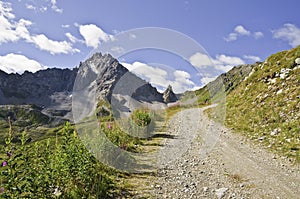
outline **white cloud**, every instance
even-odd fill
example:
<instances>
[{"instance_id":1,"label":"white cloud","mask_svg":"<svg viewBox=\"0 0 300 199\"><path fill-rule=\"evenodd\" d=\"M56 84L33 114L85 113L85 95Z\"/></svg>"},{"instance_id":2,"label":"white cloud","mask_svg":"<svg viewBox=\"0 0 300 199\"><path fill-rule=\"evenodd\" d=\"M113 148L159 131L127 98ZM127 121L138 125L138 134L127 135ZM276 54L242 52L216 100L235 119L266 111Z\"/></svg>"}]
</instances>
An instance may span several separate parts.
<instances>
[{"instance_id":1,"label":"white cloud","mask_svg":"<svg viewBox=\"0 0 300 199\"><path fill-rule=\"evenodd\" d=\"M299 45L300 43L300 29L296 26L292 24L283 24L285 25L281 28L273 31L273 38L277 39L281 39L288 42L292 47L295 47Z\"/></svg>"},{"instance_id":2,"label":"white cloud","mask_svg":"<svg viewBox=\"0 0 300 199\"><path fill-rule=\"evenodd\" d=\"M255 39L258 39L263 37L265 35L261 32L254 32L253 35Z\"/></svg>"},{"instance_id":3,"label":"white cloud","mask_svg":"<svg viewBox=\"0 0 300 199\"><path fill-rule=\"evenodd\" d=\"M245 29L242 25L239 25L235 27L234 31L239 34L242 35L250 35L250 31Z\"/></svg>"},{"instance_id":4,"label":"white cloud","mask_svg":"<svg viewBox=\"0 0 300 199\"><path fill-rule=\"evenodd\" d=\"M48 38L43 34L37 35L32 36L29 31L28 27L32 25L32 22L28 20L22 18L18 21L14 20L15 16L12 12L11 4L0 1L0 43L15 42L22 39L29 43L34 43L39 49L47 51L53 54L65 53L64 54L79 52L79 50L72 47L72 43L65 41L58 41L52 40ZM51 0L52 5L56 5L56 1ZM66 36L72 41L70 36L71 35ZM29 7L33 6L26 6Z\"/></svg>"},{"instance_id":5,"label":"white cloud","mask_svg":"<svg viewBox=\"0 0 300 199\"><path fill-rule=\"evenodd\" d=\"M227 72L235 66L243 64L245 64L245 63L241 58L232 56L228 56L223 54L219 55L218 54L214 60L213 58L214 67L218 70L222 71L223 72Z\"/></svg>"},{"instance_id":6,"label":"white cloud","mask_svg":"<svg viewBox=\"0 0 300 199\"><path fill-rule=\"evenodd\" d=\"M26 2L25 6L27 9L32 10L37 10L37 7L31 4L27 4Z\"/></svg>"},{"instance_id":7,"label":"white cloud","mask_svg":"<svg viewBox=\"0 0 300 199\"><path fill-rule=\"evenodd\" d=\"M208 55L200 53L201 52L198 52L194 54L189 58L189 62L192 63L190 64L196 67L206 67L210 65L212 65L212 61L211 60L208 56Z\"/></svg>"},{"instance_id":8,"label":"white cloud","mask_svg":"<svg viewBox=\"0 0 300 199\"><path fill-rule=\"evenodd\" d=\"M240 25L239 25L235 27L233 32L228 34L228 36L223 39L228 42L229 42L237 40L239 37L244 36L252 36L256 39L262 38L264 36L262 32L254 32L252 35L251 31L247 30L244 26Z\"/></svg>"},{"instance_id":9,"label":"white cloud","mask_svg":"<svg viewBox=\"0 0 300 199\"><path fill-rule=\"evenodd\" d=\"M225 39L224 37L225 41L230 42L228 41L233 41L237 40L238 36L238 34L236 33L230 33Z\"/></svg>"},{"instance_id":10,"label":"white cloud","mask_svg":"<svg viewBox=\"0 0 300 199\"><path fill-rule=\"evenodd\" d=\"M126 68L133 73L152 84L154 86L161 92L162 92L166 89L168 85L171 85L175 93L179 93L183 92L187 90L192 90L200 87L196 87L195 83L189 78L191 78L190 74L185 71L179 70L175 70L171 72L165 70L158 67L148 65L144 63L139 62L135 62L131 64L127 63L120 63Z\"/></svg>"},{"instance_id":11,"label":"white cloud","mask_svg":"<svg viewBox=\"0 0 300 199\"><path fill-rule=\"evenodd\" d=\"M213 67L217 70L224 72L225 72L229 71L233 66L241 65L246 63L240 58L238 57L223 55L225 54L218 55L217 54L215 58L210 58L208 55L197 52L189 58L190 64L196 67L199 67L203 69L209 67ZM253 57L248 56L247 58L258 59L258 57L251 56Z\"/></svg>"},{"instance_id":12,"label":"white cloud","mask_svg":"<svg viewBox=\"0 0 300 199\"><path fill-rule=\"evenodd\" d=\"M14 29L14 25L9 22L4 16L0 16L0 44L3 43L9 42L13 42L19 40L19 39Z\"/></svg>"},{"instance_id":13,"label":"white cloud","mask_svg":"<svg viewBox=\"0 0 300 199\"><path fill-rule=\"evenodd\" d=\"M0 56L0 70L4 71L7 73L17 73L21 74L25 71L35 72L44 68L40 63L34 60L30 59L23 55L11 53L4 56Z\"/></svg>"},{"instance_id":14,"label":"white cloud","mask_svg":"<svg viewBox=\"0 0 300 199\"><path fill-rule=\"evenodd\" d=\"M15 22L12 20L16 17L15 16L12 12L11 4L9 3L4 2L0 1L0 44L3 43L10 42L14 42L18 40L19 40L19 38L15 30Z\"/></svg>"},{"instance_id":15,"label":"white cloud","mask_svg":"<svg viewBox=\"0 0 300 199\"><path fill-rule=\"evenodd\" d=\"M12 10L11 3L5 2L0 1L0 16L2 16L8 19L12 19L16 17L15 16L12 12Z\"/></svg>"},{"instance_id":16,"label":"white cloud","mask_svg":"<svg viewBox=\"0 0 300 199\"><path fill-rule=\"evenodd\" d=\"M90 47L97 48L100 43L102 42L106 42L113 39L113 36L106 33L100 28L97 26L93 24L90 24L86 25L80 25L79 28L80 33L83 37L85 40L86 45Z\"/></svg>"},{"instance_id":17,"label":"white cloud","mask_svg":"<svg viewBox=\"0 0 300 199\"><path fill-rule=\"evenodd\" d=\"M75 43L77 40L77 38L70 33L69 32L65 34L69 40L73 43Z\"/></svg>"},{"instance_id":18,"label":"white cloud","mask_svg":"<svg viewBox=\"0 0 300 199\"><path fill-rule=\"evenodd\" d=\"M15 29L16 33L20 39L21 38L22 38L26 40L30 40L30 33L28 29L27 28L27 27L32 25L32 22L28 20L22 19L20 19L18 23L17 22Z\"/></svg>"},{"instance_id":19,"label":"white cloud","mask_svg":"<svg viewBox=\"0 0 300 199\"><path fill-rule=\"evenodd\" d=\"M217 77L205 77L201 78L201 83L204 85L206 85L210 82L214 81Z\"/></svg>"},{"instance_id":20,"label":"white cloud","mask_svg":"<svg viewBox=\"0 0 300 199\"><path fill-rule=\"evenodd\" d=\"M39 34L41 35L36 35L31 37L29 42L31 42L35 44L39 49L47 51L51 54L64 54L80 52L80 50L72 47L72 44L66 41L55 41L48 38L43 34Z\"/></svg>"},{"instance_id":21,"label":"white cloud","mask_svg":"<svg viewBox=\"0 0 300 199\"><path fill-rule=\"evenodd\" d=\"M51 9L56 12L61 13L63 12L63 9L58 8L56 4L57 4L56 0L51 0L51 5L52 3Z\"/></svg>"},{"instance_id":22,"label":"white cloud","mask_svg":"<svg viewBox=\"0 0 300 199\"><path fill-rule=\"evenodd\" d=\"M70 28L70 25L68 24L64 24L63 23L62 28Z\"/></svg>"},{"instance_id":23,"label":"white cloud","mask_svg":"<svg viewBox=\"0 0 300 199\"><path fill-rule=\"evenodd\" d=\"M256 62L261 61L260 57L255 56L251 55L244 55L243 58L248 60Z\"/></svg>"},{"instance_id":24,"label":"white cloud","mask_svg":"<svg viewBox=\"0 0 300 199\"><path fill-rule=\"evenodd\" d=\"M70 33L69 32L65 34L68 39L73 43L79 42L80 43L86 43L84 41L77 38Z\"/></svg>"}]
</instances>

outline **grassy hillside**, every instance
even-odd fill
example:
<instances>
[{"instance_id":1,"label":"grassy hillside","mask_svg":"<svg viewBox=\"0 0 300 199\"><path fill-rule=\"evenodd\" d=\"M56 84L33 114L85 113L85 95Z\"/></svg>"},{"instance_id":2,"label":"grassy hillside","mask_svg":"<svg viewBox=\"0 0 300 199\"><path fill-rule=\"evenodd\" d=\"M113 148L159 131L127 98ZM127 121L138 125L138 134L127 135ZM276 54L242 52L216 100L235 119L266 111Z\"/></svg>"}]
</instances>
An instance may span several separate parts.
<instances>
[{"instance_id":1,"label":"grassy hillside","mask_svg":"<svg viewBox=\"0 0 300 199\"><path fill-rule=\"evenodd\" d=\"M223 94L223 93L228 94L238 86L249 74L254 66L255 65L241 65L235 67L228 72L221 75L214 81L210 83L202 88L196 91L195 92L196 97L197 95L199 105L206 105L211 103L212 102L218 102L218 97Z\"/></svg>"},{"instance_id":2,"label":"grassy hillside","mask_svg":"<svg viewBox=\"0 0 300 199\"><path fill-rule=\"evenodd\" d=\"M232 91L227 97L226 107L227 107L226 125L227 125L235 130L244 134L248 137L261 143L265 146L282 155L294 158L299 162L300 160L300 67L295 64L295 59L300 57L300 45L298 47L290 50L277 53L272 55L263 62L255 64L250 76Z\"/></svg>"}]
</instances>

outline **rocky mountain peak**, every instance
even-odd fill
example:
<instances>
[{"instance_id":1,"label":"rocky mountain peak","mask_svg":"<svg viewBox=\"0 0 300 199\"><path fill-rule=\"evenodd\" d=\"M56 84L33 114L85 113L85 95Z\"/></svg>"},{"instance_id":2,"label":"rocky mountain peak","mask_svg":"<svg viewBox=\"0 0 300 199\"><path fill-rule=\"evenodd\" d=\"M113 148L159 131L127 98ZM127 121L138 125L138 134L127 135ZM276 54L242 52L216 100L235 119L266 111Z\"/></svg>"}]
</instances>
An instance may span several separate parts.
<instances>
[{"instance_id":1,"label":"rocky mountain peak","mask_svg":"<svg viewBox=\"0 0 300 199\"><path fill-rule=\"evenodd\" d=\"M41 111L49 117L57 117L66 118L71 120L72 101L74 97L74 91L87 90L91 88L95 88L96 100L108 100L110 103L113 93L116 94L128 95L136 100L145 101L154 101L163 102L162 95L153 87L148 83L131 73L114 58L109 54L94 53L91 57L84 61L80 62L79 66L73 69L66 69L50 68L45 70L37 71L36 73L26 72L21 75L17 74L10 74L0 71L0 105L12 105L33 104L42 108ZM90 96L95 95L90 92ZM117 88L114 87L118 84Z\"/></svg>"},{"instance_id":2,"label":"rocky mountain peak","mask_svg":"<svg viewBox=\"0 0 300 199\"><path fill-rule=\"evenodd\" d=\"M169 103L176 102L178 99L175 93L174 93L171 85L170 84L164 92L163 95L163 99L165 103Z\"/></svg>"}]
</instances>

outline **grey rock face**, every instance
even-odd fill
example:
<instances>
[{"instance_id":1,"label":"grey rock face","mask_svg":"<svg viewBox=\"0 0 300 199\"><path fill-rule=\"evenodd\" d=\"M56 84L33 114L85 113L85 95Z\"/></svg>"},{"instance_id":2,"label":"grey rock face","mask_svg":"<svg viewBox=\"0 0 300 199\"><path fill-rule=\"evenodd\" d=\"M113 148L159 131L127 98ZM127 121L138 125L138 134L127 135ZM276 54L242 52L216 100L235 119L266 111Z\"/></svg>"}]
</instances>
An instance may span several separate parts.
<instances>
[{"instance_id":1,"label":"grey rock face","mask_svg":"<svg viewBox=\"0 0 300 199\"><path fill-rule=\"evenodd\" d=\"M163 94L163 98L165 103L169 103L176 102L178 99L174 92L173 91L171 86L169 85L167 89L165 90Z\"/></svg>"},{"instance_id":2,"label":"grey rock face","mask_svg":"<svg viewBox=\"0 0 300 199\"><path fill-rule=\"evenodd\" d=\"M72 92L73 84L77 73L77 69L70 70L68 69L46 69L48 70L39 71L35 73L26 72L22 75L16 74L7 74L1 71L0 74L0 105L11 104L34 104L42 106L48 106L54 103L51 97L54 93L59 92Z\"/></svg>"},{"instance_id":3,"label":"grey rock face","mask_svg":"<svg viewBox=\"0 0 300 199\"><path fill-rule=\"evenodd\" d=\"M110 55L98 53L96 53L85 61L80 63L78 68L71 69L59 69L55 68L39 71L35 73L27 72L21 75L17 74L7 74L0 70L0 105L10 105L33 104L42 107L42 112L47 115L52 117L61 117L69 119L73 119L71 114L73 91L79 91L93 87L96 91L96 99L100 100L104 99L110 101L113 93L118 94L129 95L137 100L148 101L156 101L163 102L162 95L148 83L131 73ZM118 83L118 89L114 88Z\"/></svg>"}]
</instances>

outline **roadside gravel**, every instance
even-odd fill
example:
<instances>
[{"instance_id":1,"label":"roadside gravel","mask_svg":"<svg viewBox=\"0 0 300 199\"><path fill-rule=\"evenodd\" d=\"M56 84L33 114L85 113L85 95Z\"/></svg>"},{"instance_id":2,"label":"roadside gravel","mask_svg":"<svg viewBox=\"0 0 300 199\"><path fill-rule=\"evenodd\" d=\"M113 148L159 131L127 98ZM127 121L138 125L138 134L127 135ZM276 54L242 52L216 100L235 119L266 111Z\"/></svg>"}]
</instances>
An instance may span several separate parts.
<instances>
[{"instance_id":1,"label":"roadside gravel","mask_svg":"<svg viewBox=\"0 0 300 199\"><path fill-rule=\"evenodd\" d=\"M157 172L157 176L151 186L154 198L251 198L300 198L300 170L299 165L292 165L289 159L280 157L270 153L254 144L240 135L235 134L220 124L212 121L203 113L204 109L196 108L181 111L172 118L169 123L168 133L175 138L166 138L163 142L163 146L160 152L158 163L160 167Z\"/></svg>"}]
</instances>

